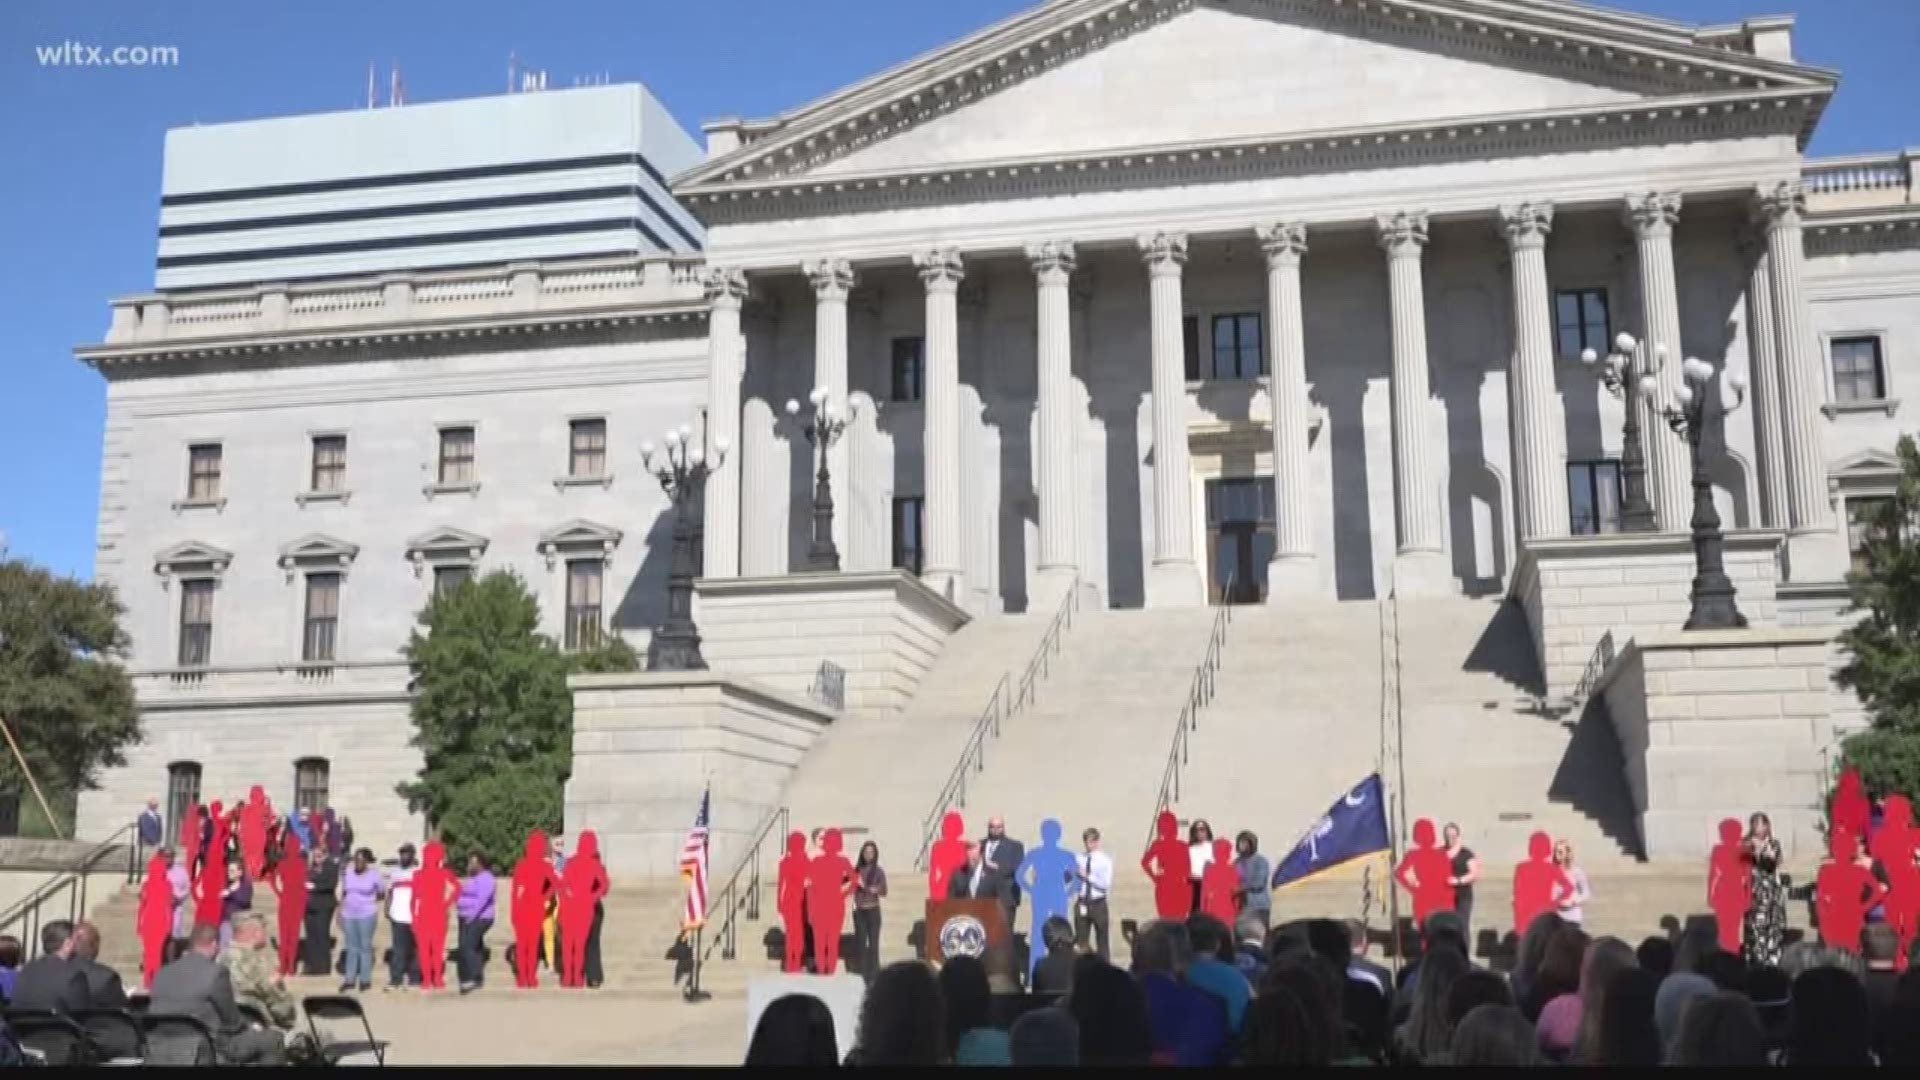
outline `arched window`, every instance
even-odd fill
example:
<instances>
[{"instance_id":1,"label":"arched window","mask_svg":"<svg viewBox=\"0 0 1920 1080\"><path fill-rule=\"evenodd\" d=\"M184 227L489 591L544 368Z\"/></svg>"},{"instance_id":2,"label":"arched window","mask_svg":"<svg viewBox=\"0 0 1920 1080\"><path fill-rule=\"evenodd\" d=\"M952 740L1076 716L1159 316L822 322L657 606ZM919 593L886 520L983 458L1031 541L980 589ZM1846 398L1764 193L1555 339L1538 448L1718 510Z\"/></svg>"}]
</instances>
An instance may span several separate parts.
<instances>
[{"instance_id":1,"label":"arched window","mask_svg":"<svg viewBox=\"0 0 1920 1080\"><path fill-rule=\"evenodd\" d=\"M295 763L295 809L300 812L325 810L329 805L329 791L330 769L327 759L314 757L301 759Z\"/></svg>"},{"instance_id":2,"label":"arched window","mask_svg":"<svg viewBox=\"0 0 1920 1080\"><path fill-rule=\"evenodd\" d=\"M164 843L177 843L180 826L189 808L200 801L202 767L197 762L183 761L168 765L168 794L164 838Z\"/></svg>"}]
</instances>

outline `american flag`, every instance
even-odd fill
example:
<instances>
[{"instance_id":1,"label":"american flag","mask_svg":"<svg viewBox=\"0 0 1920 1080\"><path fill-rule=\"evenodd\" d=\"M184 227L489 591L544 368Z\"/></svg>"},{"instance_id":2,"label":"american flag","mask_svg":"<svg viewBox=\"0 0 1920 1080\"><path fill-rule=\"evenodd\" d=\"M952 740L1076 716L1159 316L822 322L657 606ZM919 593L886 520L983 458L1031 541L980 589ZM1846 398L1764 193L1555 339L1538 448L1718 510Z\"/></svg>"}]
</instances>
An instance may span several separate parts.
<instances>
[{"instance_id":1,"label":"american flag","mask_svg":"<svg viewBox=\"0 0 1920 1080\"><path fill-rule=\"evenodd\" d=\"M687 887L683 926L683 930L690 930L703 926L707 915L707 881L710 790L703 793L695 823L687 835L681 854L679 866L681 875Z\"/></svg>"}]
</instances>

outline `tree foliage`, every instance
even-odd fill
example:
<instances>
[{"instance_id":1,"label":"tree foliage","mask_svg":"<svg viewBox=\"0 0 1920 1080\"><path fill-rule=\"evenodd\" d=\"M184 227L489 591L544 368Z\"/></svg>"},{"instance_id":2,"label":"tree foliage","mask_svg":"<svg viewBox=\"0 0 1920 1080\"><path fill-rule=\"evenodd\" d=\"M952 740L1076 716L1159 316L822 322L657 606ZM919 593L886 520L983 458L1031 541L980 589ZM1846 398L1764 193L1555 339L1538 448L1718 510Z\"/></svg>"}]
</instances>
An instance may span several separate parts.
<instances>
[{"instance_id":1,"label":"tree foliage","mask_svg":"<svg viewBox=\"0 0 1920 1080\"><path fill-rule=\"evenodd\" d=\"M1902 469L1895 493L1868 523L1864 568L1850 576L1853 604L1862 617L1839 638L1851 654L1839 675L1839 683L1855 691L1871 717L1872 727L1847 739L1842 753L1847 761L1857 767L1871 791L1920 794L1920 451L1911 437L1901 437L1896 450Z\"/></svg>"},{"instance_id":2,"label":"tree foliage","mask_svg":"<svg viewBox=\"0 0 1920 1080\"><path fill-rule=\"evenodd\" d=\"M413 808L424 812L456 854L478 848L504 868L518 857L528 828L558 829L563 784L571 763L571 699L565 679L573 671L629 671L639 667L635 653L616 637L598 648L567 653L539 630L539 604L518 575L501 570L463 584L430 600L404 650L412 673L414 738L425 762L417 780L399 787Z\"/></svg>"},{"instance_id":3,"label":"tree foliage","mask_svg":"<svg viewBox=\"0 0 1920 1080\"><path fill-rule=\"evenodd\" d=\"M100 769L125 764L123 749L141 738L133 688L122 663L131 641L119 623L124 611L110 585L83 583L16 560L0 561L0 718L5 718L42 789L69 793L93 787ZM0 750L0 789L23 793L27 786L11 753Z\"/></svg>"}]
</instances>

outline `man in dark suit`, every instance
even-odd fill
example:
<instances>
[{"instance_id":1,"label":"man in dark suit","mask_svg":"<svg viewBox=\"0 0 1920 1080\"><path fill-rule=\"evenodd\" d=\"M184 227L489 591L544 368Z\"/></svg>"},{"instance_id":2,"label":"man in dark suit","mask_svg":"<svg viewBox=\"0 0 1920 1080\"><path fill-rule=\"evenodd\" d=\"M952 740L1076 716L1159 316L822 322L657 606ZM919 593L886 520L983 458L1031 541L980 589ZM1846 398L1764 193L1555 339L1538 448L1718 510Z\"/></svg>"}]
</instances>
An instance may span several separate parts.
<instances>
[{"instance_id":1,"label":"man in dark suit","mask_svg":"<svg viewBox=\"0 0 1920 1080\"><path fill-rule=\"evenodd\" d=\"M949 877L947 893L949 899L977 899L995 897L995 883L991 873L983 864L980 846L976 843L969 843L966 850L967 861L965 866L957 870Z\"/></svg>"},{"instance_id":2,"label":"man in dark suit","mask_svg":"<svg viewBox=\"0 0 1920 1080\"><path fill-rule=\"evenodd\" d=\"M993 878L994 892L1005 914L1009 932L1016 924L1015 918L1020 902L1020 891L1017 883L1016 872L1025 855L1023 843L1006 837L1003 819L997 816L989 820L987 838L981 843L982 861Z\"/></svg>"},{"instance_id":3,"label":"man in dark suit","mask_svg":"<svg viewBox=\"0 0 1920 1080\"><path fill-rule=\"evenodd\" d=\"M86 978L90 1008L125 1008L128 1002L119 972L97 962L101 944L101 934L98 927L88 922L81 922L75 928L71 937L73 964Z\"/></svg>"},{"instance_id":4,"label":"man in dark suit","mask_svg":"<svg viewBox=\"0 0 1920 1080\"><path fill-rule=\"evenodd\" d=\"M255 1027L239 1012L229 972L215 960L219 952L219 931L215 926L195 926L190 938L188 951L159 971L152 986L150 1012L155 1015L187 1016L200 1020L213 1032L219 1055L223 1063L277 1065L285 1063L284 1041L278 1032Z\"/></svg>"},{"instance_id":5,"label":"man in dark suit","mask_svg":"<svg viewBox=\"0 0 1920 1080\"><path fill-rule=\"evenodd\" d=\"M16 978L11 1008L69 1013L89 1007L89 992L86 976L73 960L73 924L66 920L57 920L43 925L41 933L41 955L20 969Z\"/></svg>"}]
</instances>

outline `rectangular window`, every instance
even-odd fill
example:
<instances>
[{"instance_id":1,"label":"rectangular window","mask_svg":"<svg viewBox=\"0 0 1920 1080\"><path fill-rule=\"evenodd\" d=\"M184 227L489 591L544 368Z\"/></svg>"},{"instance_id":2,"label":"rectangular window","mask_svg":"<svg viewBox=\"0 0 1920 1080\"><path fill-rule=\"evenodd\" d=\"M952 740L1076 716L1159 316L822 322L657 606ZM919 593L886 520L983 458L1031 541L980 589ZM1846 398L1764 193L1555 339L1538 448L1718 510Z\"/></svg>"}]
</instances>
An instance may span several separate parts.
<instances>
[{"instance_id":1,"label":"rectangular window","mask_svg":"<svg viewBox=\"0 0 1920 1080\"><path fill-rule=\"evenodd\" d=\"M189 809L200 802L202 768L197 762L183 761L168 765L168 798L164 842L170 845L178 840L181 826Z\"/></svg>"},{"instance_id":2,"label":"rectangular window","mask_svg":"<svg viewBox=\"0 0 1920 1080\"><path fill-rule=\"evenodd\" d=\"M342 577L339 573L314 573L308 575L306 581L306 611L304 625L302 660L310 663L329 662L335 660L341 583Z\"/></svg>"},{"instance_id":3,"label":"rectangular window","mask_svg":"<svg viewBox=\"0 0 1920 1080\"><path fill-rule=\"evenodd\" d=\"M341 492L345 490L346 451L347 443L345 435L314 436L312 443L311 491L317 493Z\"/></svg>"},{"instance_id":4,"label":"rectangular window","mask_svg":"<svg viewBox=\"0 0 1920 1080\"><path fill-rule=\"evenodd\" d=\"M1182 323L1183 356L1186 382L1198 382L1201 378L1199 336L1199 322L1197 316L1183 316Z\"/></svg>"},{"instance_id":5,"label":"rectangular window","mask_svg":"<svg viewBox=\"0 0 1920 1080\"><path fill-rule=\"evenodd\" d=\"M1602 357L1609 352L1611 339L1608 297L1605 289L1571 289L1557 291L1554 296L1558 351L1562 359L1577 359L1585 349L1592 349Z\"/></svg>"},{"instance_id":6,"label":"rectangular window","mask_svg":"<svg viewBox=\"0 0 1920 1080\"><path fill-rule=\"evenodd\" d=\"M1621 531L1622 488L1619 462L1611 460L1588 462L1570 462L1567 467L1572 535L1612 534Z\"/></svg>"},{"instance_id":7,"label":"rectangular window","mask_svg":"<svg viewBox=\"0 0 1920 1080\"><path fill-rule=\"evenodd\" d=\"M602 578L605 564L599 559L581 559L567 562L567 614L565 628L565 647L570 650L594 647L599 643L602 631Z\"/></svg>"},{"instance_id":8,"label":"rectangular window","mask_svg":"<svg viewBox=\"0 0 1920 1080\"><path fill-rule=\"evenodd\" d=\"M448 566L436 566L433 571L433 593L435 597L444 596L472 579L472 568L464 565L450 565Z\"/></svg>"},{"instance_id":9,"label":"rectangular window","mask_svg":"<svg viewBox=\"0 0 1920 1080\"><path fill-rule=\"evenodd\" d=\"M1213 378L1217 380L1251 380L1265 374L1265 359L1263 353L1260 315L1256 313L1217 315L1212 320Z\"/></svg>"},{"instance_id":10,"label":"rectangular window","mask_svg":"<svg viewBox=\"0 0 1920 1080\"><path fill-rule=\"evenodd\" d=\"M188 500L195 502L210 502L220 498L222 462L222 446L218 444L193 445L189 449L189 479Z\"/></svg>"},{"instance_id":11,"label":"rectangular window","mask_svg":"<svg viewBox=\"0 0 1920 1080\"><path fill-rule=\"evenodd\" d=\"M1857 571L1865 571L1867 567L1868 542L1881 531L1878 524L1880 516L1893 501L1892 496L1860 496L1846 499L1845 503L1852 568Z\"/></svg>"},{"instance_id":12,"label":"rectangular window","mask_svg":"<svg viewBox=\"0 0 1920 1080\"><path fill-rule=\"evenodd\" d=\"M573 478L593 478L606 476L606 421L602 419L573 420L570 425L570 445L569 476Z\"/></svg>"},{"instance_id":13,"label":"rectangular window","mask_svg":"<svg viewBox=\"0 0 1920 1080\"><path fill-rule=\"evenodd\" d=\"M330 807L330 764L325 758L307 758L296 761L295 798L295 811L308 812L322 813Z\"/></svg>"},{"instance_id":14,"label":"rectangular window","mask_svg":"<svg viewBox=\"0 0 1920 1080\"><path fill-rule=\"evenodd\" d=\"M924 398L924 365L925 337L895 337L891 343L891 400L898 402L917 402Z\"/></svg>"},{"instance_id":15,"label":"rectangular window","mask_svg":"<svg viewBox=\"0 0 1920 1080\"><path fill-rule=\"evenodd\" d=\"M212 611L215 582L209 579L182 581L178 662L179 667L199 667L209 665L212 625Z\"/></svg>"},{"instance_id":16,"label":"rectangular window","mask_svg":"<svg viewBox=\"0 0 1920 1080\"><path fill-rule=\"evenodd\" d=\"M474 480L475 430L471 427L451 427L440 430L438 481L444 485L471 484Z\"/></svg>"},{"instance_id":17,"label":"rectangular window","mask_svg":"<svg viewBox=\"0 0 1920 1080\"><path fill-rule=\"evenodd\" d=\"M898 497L892 501L892 567L909 570L916 575L922 574L924 560L923 540L924 512L924 499L920 497Z\"/></svg>"},{"instance_id":18,"label":"rectangular window","mask_svg":"<svg viewBox=\"0 0 1920 1080\"><path fill-rule=\"evenodd\" d=\"M1835 402L1873 402L1885 400L1886 392L1880 338L1871 336L1832 339L1829 346L1833 377L1834 398Z\"/></svg>"}]
</instances>

